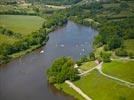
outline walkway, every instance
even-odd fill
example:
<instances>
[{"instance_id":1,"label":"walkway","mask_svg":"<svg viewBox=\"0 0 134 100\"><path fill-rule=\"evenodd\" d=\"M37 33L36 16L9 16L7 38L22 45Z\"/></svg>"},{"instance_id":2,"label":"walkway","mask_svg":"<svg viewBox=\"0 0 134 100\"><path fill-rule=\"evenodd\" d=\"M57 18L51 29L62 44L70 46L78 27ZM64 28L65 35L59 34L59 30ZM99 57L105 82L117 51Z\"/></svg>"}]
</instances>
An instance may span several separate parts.
<instances>
[{"instance_id":1,"label":"walkway","mask_svg":"<svg viewBox=\"0 0 134 100\"><path fill-rule=\"evenodd\" d=\"M65 83L66 83L77 92L87 100L93 100L91 98L84 93L81 89L76 86L70 81L66 80Z\"/></svg>"},{"instance_id":2,"label":"walkway","mask_svg":"<svg viewBox=\"0 0 134 100\"><path fill-rule=\"evenodd\" d=\"M112 79L120 82L129 87L133 87L134 85L134 83L129 82L115 77L109 75L104 73L102 70L102 64L104 63L99 64L99 66L97 68L101 75L102 74L104 76Z\"/></svg>"}]
</instances>

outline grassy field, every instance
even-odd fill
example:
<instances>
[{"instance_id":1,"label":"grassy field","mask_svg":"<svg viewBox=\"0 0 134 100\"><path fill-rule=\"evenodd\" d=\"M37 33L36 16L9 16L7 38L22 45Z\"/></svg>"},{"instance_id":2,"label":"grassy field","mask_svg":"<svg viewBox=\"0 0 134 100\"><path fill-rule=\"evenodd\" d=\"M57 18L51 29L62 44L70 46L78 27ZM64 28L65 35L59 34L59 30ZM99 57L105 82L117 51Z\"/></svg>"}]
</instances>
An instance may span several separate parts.
<instances>
[{"instance_id":1,"label":"grassy field","mask_svg":"<svg viewBox=\"0 0 134 100\"><path fill-rule=\"evenodd\" d=\"M134 39L128 39L130 40L125 40L124 45L125 49L129 52L133 52L134 54Z\"/></svg>"},{"instance_id":2,"label":"grassy field","mask_svg":"<svg viewBox=\"0 0 134 100\"><path fill-rule=\"evenodd\" d=\"M125 86L123 86L118 83L117 82L103 76L96 71L93 71L92 73L87 76L83 77L79 80L73 83L80 88L82 88L80 89L94 100L133 100L134 96L134 88L129 88Z\"/></svg>"},{"instance_id":3,"label":"grassy field","mask_svg":"<svg viewBox=\"0 0 134 100\"><path fill-rule=\"evenodd\" d=\"M37 30L41 27L43 22L44 22L44 19L40 17L36 16L31 16L17 15L0 15L0 26L2 26L6 28L15 32L17 32L21 33L25 35Z\"/></svg>"},{"instance_id":4,"label":"grassy field","mask_svg":"<svg viewBox=\"0 0 134 100\"><path fill-rule=\"evenodd\" d=\"M61 84L57 84L55 85L57 89L61 90L70 95L79 100L86 100L74 90L71 88L65 83Z\"/></svg>"},{"instance_id":5,"label":"grassy field","mask_svg":"<svg viewBox=\"0 0 134 100\"><path fill-rule=\"evenodd\" d=\"M96 65L95 61L91 61L83 63L80 67L80 69L84 70L82 71L88 70L96 66Z\"/></svg>"},{"instance_id":6,"label":"grassy field","mask_svg":"<svg viewBox=\"0 0 134 100\"><path fill-rule=\"evenodd\" d=\"M134 66L134 61L113 61L109 63L105 63L103 66L104 66L103 69L104 72L110 75L123 79L134 83L134 68L133 64Z\"/></svg>"}]
</instances>

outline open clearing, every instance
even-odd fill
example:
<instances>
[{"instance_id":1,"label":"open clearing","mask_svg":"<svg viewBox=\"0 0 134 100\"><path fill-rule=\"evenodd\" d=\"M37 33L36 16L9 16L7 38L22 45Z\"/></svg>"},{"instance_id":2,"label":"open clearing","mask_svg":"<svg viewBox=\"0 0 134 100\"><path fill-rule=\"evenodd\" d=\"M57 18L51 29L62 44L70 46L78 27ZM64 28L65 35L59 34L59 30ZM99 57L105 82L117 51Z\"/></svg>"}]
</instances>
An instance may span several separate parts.
<instances>
[{"instance_id":1,"label":"open clearing","mask_svg":"<svg viewBox=\"0 0 134 100\"><path fill-rule=\"evenodd\" d=\"M5 27L7 29L11 30L15 32L21 33L25 35L35 31L39 29L42 25L44 21L44 19L40 17L36 16L32 16L18 15L0 15L0 26Z\"/></svg>"},{"instance_id":2,"label":"open clearing","mask_svg":"<svg viewBox=\"0 0 134 100\"><path fill-rule=\"evenodd\" d=\"M134 63L133 61L113 61L109 63L105 63L103 64L104 68L103 66L103 72L107 74L121 79L134 83L134 65L133 67Z\"/></svg>"},{"instance_id":3,"label":"open clearing","mask_svg":"<svg viewBox=\"0 0 134 100\"><path fill-rule=\"evenodd\" d=\"M95 61L88 61L90 62L86 62L81 65L80 68L81 69L84 71L88 70L96 66L96 65Z\"/></svg>"},{"instance_id":4,"label":"open clearing","mask_svg":"<svg viewBox=\"0 0 134 100\"><path fill-rule=\"evenodd\" d=\"M80 89L94 100L133 100L134 90L134 88L129 88L118 83L117 82L106 77L101 75L99 72L95 71L92 72L88 75L84 77L83 77L79 80L73 83L76 85L76 86L80 88Z\"/></svg>"}]
</instances>

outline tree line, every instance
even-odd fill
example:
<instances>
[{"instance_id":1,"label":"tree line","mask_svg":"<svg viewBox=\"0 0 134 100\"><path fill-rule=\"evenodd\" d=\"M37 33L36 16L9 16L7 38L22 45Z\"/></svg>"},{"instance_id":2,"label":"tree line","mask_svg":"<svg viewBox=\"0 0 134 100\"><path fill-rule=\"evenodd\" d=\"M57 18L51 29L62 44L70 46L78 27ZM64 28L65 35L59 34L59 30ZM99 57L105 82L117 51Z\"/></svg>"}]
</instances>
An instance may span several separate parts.
<instances>
[{"instance_id":1,"label":"tree line","mask_svg":"<svg viewBox=\"0 0 134 100\"><path fill-rule=\"evenodd\" d=\"M67 23L67 18L64 14L60 12L57 12L55 13L48 18L47 21L44 22L42 26L43 27L38 30L39 31L33 32L27 36L25 36L18 38L19 39L12 43L1 43L0 46L0 64L1 64L5 62L7 62L8 58L6 61L5 57L10 58L11 58L10 54L11 55L15 53L29 49L32 46L38 45L38 47L46 43L49 38L48 35L48 33L52 31L58 27L63 25ZM0 34L6 35L9 36L16 36L20 34L18 32L18 34L8 30L1 27L0 30L1 31Z\"/></svg>"}]
</instances>

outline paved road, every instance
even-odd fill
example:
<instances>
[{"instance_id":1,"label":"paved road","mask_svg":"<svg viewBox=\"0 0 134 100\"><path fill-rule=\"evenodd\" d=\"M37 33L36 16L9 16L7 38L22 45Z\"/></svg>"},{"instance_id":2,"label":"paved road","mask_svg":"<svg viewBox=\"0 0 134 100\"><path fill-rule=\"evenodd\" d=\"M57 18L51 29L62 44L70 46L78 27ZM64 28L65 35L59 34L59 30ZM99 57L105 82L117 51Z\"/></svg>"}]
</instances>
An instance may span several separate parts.
<instances>
[{"instance_id":1,"label":"paved road","mask_svg":"<svg viewBox=\"0 0 134 100\"><path fill-rule=\"evenodd\" d=\"M93 100L91 98L84 93L81 89L76 86L70 81L66 80L65 83L66 83L77 92L83 97L87 100Z\"/></svg>"}]
</instances>

